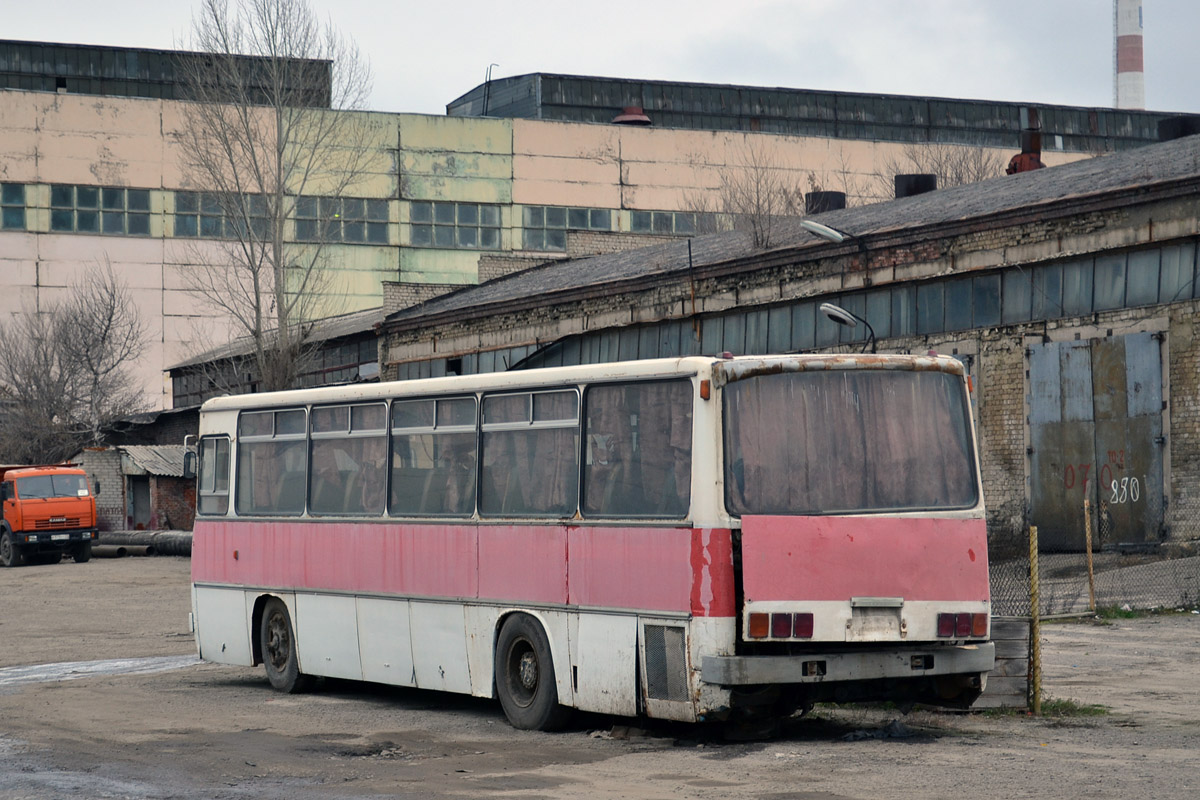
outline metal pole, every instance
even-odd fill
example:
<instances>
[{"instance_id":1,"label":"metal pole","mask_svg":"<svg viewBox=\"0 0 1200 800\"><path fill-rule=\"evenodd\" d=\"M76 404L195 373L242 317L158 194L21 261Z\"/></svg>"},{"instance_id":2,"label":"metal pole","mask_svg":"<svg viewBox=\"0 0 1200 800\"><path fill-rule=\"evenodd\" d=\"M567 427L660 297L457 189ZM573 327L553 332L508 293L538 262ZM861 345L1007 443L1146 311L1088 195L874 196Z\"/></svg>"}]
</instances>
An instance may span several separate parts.
<instances>
[{"instance_id":1,"label":"metal pole","mask_svg":"<svg viewBox=\"0 0 1200 800\"><path fill-rule=\"evenodd\" d=\"M1085 527L1085 536L1087 563L1089 598L1089 608L1094 613L1096 609L1094 582L1092 535L1090 508L1090 499L1084 499L1084 505Z\"/></svg>"},{"instance_id":2,"label":"metal pole","mask_svg":"<svg viewBox=\"0 0 1200 800\"><path fill-rule=\"evenodd\" d=\"M1030 705L1032 713L1036 716L1040 715L1041 707L1040 625L1038 546L1038 534L1036 526L1030 526L1029 537L1030 587L1031 611L1030 642Z\"/></svg>"}]
</instances>

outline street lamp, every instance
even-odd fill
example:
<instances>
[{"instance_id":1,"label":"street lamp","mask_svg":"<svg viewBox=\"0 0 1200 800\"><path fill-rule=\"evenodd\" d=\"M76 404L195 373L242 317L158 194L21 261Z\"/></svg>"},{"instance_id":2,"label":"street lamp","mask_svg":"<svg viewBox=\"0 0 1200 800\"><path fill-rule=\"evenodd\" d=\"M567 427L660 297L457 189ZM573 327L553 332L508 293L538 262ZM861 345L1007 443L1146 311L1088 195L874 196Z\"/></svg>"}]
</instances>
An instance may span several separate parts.
<instances>
[{"instance_id":1,"label":"street lamp","mask_svg":"<svg viewBox=\"0 0 1200 800\"><path fill-rule=\"evenodd\" d=\"M837 305L827 302L820 304L819 311L836 324L854 328L860 321L866 326L869 334L867 343L864 347L864 353L868 345L872 354L876 354L876 337L873 328L866 319Z\"/></svg>"},{"instance_id":2,"label":"street lamp","mask_svg":"<svg viewBox=\"0 0 1200 800\"><path fill-rule=\"evenodd\" d=\"M801 227L807 231L819 237L831 242L838 244L842 243L848 239L858 239L854 235L846 233L811 219L805 218L800 221Z\"/></svg>"}]
</instances>

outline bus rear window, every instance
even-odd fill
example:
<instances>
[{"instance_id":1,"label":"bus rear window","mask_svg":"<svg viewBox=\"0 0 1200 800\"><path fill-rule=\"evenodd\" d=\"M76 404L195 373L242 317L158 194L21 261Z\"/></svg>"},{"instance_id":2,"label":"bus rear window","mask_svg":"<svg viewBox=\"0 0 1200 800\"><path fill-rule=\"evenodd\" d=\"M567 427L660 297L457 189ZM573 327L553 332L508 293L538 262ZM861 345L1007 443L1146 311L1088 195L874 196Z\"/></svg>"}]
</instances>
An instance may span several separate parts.
<instances>
[{"instance_id":1,"label":"bus rear window","mask_svg":"<svg viewBox=\"0 0 1200 800\"><path fill-rule=\"evenodd\" d=\"M761 375L728 384L724 393L725 494L730 514L798 515L967 508L976 505L977 495L966 397L960 378L940 372L842 370Z\"/></svg>"}]
</instances>

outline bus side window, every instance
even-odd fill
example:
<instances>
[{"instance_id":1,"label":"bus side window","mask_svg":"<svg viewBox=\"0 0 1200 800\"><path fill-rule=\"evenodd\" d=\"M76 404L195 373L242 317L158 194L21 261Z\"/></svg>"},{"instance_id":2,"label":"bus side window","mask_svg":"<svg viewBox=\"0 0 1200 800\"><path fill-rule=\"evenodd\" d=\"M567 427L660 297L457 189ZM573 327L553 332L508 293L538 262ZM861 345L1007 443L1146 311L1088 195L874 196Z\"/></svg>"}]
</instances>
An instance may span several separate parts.
<instances>
[{"instance_id":1,"label":"bus side window","mask_svg":"<svg viewBox=\"0 0 1200 800\"><path fill-rule=\"evenodd\" d=\"M473 396L432 400L398 401L393 403L392 424L391 481L390 514L402 516L470 516L474 513L477 465L476 436L477 401Z\"/></svg>"},{"instance_id":2,"label":"bus side window","mask_svg":"<svg viewBox=\"0 0 1200 800\"><path fill-rule=\"evenodd\" d=\"M593 517L631 516L677 518L687 515L690 501L692 414L692 388L688 380L590 386L587 393L583 513Z\"/></svg>"},{"instance_id":3,"label":"bus side window","mask_svg":"<svg viewBox=\"0 0 1200 800\"><path fill-rule=\"evenodd\" d=\"M236 507L239 514L273 513L300 514L304 509L304 485L306 477L306 413L304 409L243 413L239 419L239 435Z\"/></svg>"},{"instance_id":4,"label":"bus side window","mask_svg":"<svg viewBox=\"0 0 1200 800\"><path fill-rule=\"evenodd\" d=\"M207 437L201 440L200 449L200 472L198 478L198 514L224 514L228 513L229 495L229 460L230 440L226 437Z\"/></svg>"},{"instance_id":5,"label":"bus side window","mask_svg":"<svg viewBox=\"0 0 1200 800\"><path fill-rule=\"evenodd\" d=\"M483 437L483 492L480 504L480 513L493 516L541 516L570 517L576 512L578 493L578 395L573 391L552 391L489 396L484 398Z\"/></svg>"},{"instance_id":6,"label":"bus side window","mask_svg":"<svg viewBox=\"0 0 1200 800\"><path fill-rule=\"evenodd\" d=\"M315 515L373 516L382 514L384 501L386 436L386 407L381 403L347 406L315 407L312 412L311 469L308 504L309 512Z\"/></svg>"}]
</instances>

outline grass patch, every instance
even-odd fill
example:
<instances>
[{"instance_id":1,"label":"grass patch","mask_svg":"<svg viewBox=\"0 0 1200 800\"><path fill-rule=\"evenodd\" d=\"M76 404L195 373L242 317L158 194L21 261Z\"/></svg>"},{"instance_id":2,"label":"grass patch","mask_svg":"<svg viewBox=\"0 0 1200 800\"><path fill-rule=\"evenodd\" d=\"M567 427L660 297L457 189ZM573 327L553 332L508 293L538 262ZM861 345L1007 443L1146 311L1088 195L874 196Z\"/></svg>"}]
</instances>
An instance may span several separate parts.
<instances>
[{"instance_id":1,"label":"grass patch","mask_svg":"<svg viewBox=\"0 0 1200 800\"><path fill-rule=\"evenodd\" d=\"M1158 606L1145 609L1135 609L1111 605L1097 608L1095 615L1096 619L1105 620L1132 619L1159 616L1172 616L1182 614L1193 613L1195 609L1189 606L1169 607Z\"/></svg>"},{"instance_id":2,"label":"grass patch","mask_svg":"<svg viewBox=\"0 0 1200 800\"><path fill-rule=\"evenodd\" d=\"M1068 699L1044 698L1041 705L1041 718L1054 719L1064 719L1098 717L1109 715L1112 711L1104 705L1084 704ZM990 718L1032 717L1032 710L1025 708L993 708L979 711L982 717Z\"/></svg>"},{"instance_id":3,"label":"grass patch","mask_svg":"<svg viewBox=\"0 0 1200 800\"><path fill-rule=\"evenodd\" d=\"M1070 699L1044 698L1041 705L1041 716L1047 718L1060 718L1095 717L1110 715L1110 709L1106 706L1094 704L1083 704Z\"/></svg>"}]
</instances>

